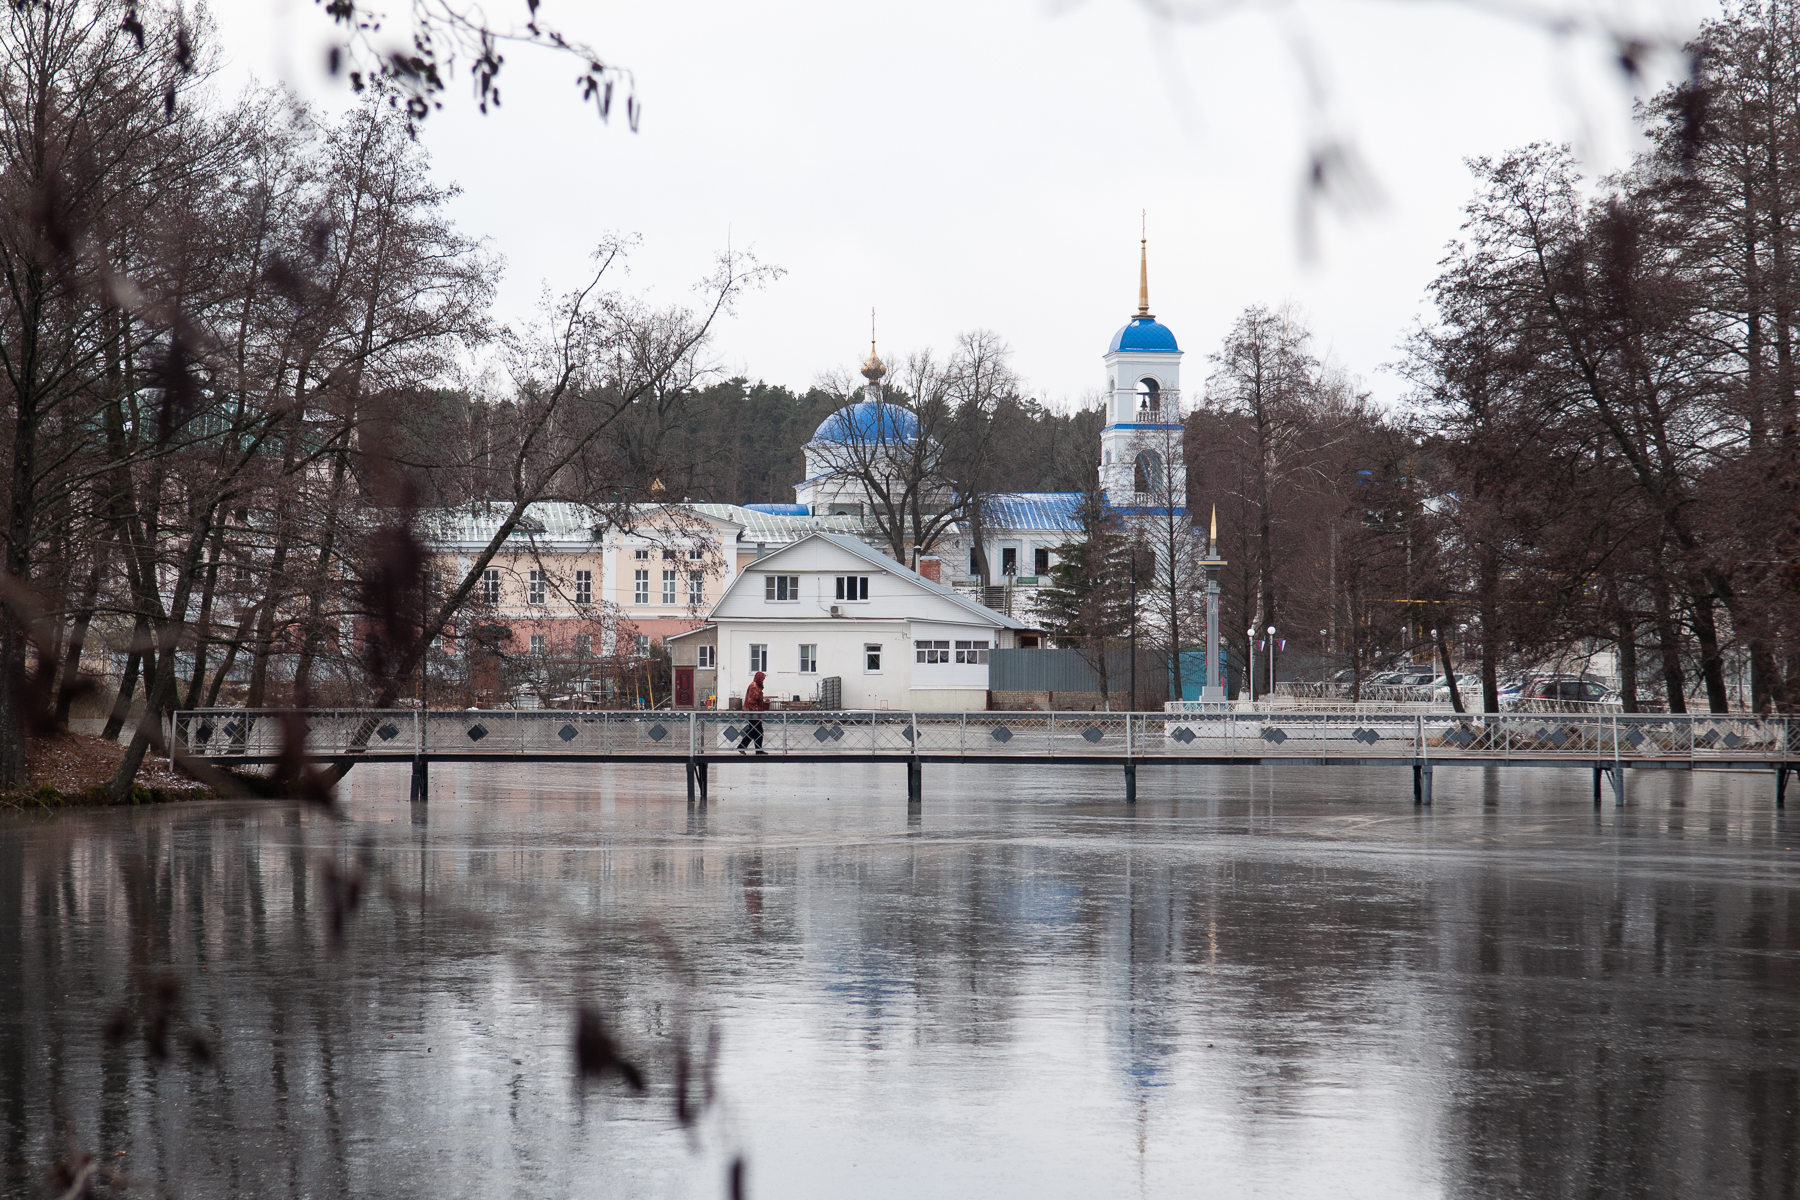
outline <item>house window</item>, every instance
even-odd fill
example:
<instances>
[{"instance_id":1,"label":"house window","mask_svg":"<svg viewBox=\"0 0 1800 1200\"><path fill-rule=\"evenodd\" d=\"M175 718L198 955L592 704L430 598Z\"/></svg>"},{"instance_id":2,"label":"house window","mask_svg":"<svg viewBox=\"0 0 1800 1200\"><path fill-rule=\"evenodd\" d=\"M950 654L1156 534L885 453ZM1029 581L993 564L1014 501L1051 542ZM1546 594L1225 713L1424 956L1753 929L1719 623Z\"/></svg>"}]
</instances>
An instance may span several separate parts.
<instances>
[{"instance_id":1,"label":"house window","mask_svg":"<svg viewBox=\"0 0 1800 1200\"><path fill-rule=\"evenodd\" d=\"M972 641L959 640L955 642L954 662L958 664L985 664L989 662L989 642L984 640Z\"/></svg>"},{"instance_id":2,"label":"house window","mask_svg":"<svg viewBox=\"0 0 1800 1200\"><path fill-rule=\"evenodd\" d=\"M865 673L881 673L881 658L882 646L878 644L865 644L864 650L865 654Z\"/></svg>"},{"instance_id":3,"label":"house window","mask_svg":"<svg viewBox=\"0 0 1800 1200\"><path fill-rule=\"evenodd\" d=\"M676 577L677 573L674 569L664 569L662 573L662 603L666 605L672 605L676 603L677 581Z\"/></svg>"},{"instance_id":4,"label":"house window","mask_svg":"<svg viewBox=\"0 0 1800 1200\"><path fill-rule=\"evenodd\" d=\"M799 649L799 671L803 674L816 673L818 669L817 644L800 644Z\"/></svg>"},{"instance_id":5,"label":"house window","mask_svg":"<svg viewBox=\"0 0 1800 1200\"><path fill-rule=\"evenodd\" d=\"M759 672L766 672L767 668L768 656L766 644L750 644L749 649L750 662L749 667L752 674Z\"/></svg>"},{"instance_id":6,"label":"house window","mask_svg":"<svg viewBox=\"0 0 1800 1200\"><path fill-rule=\"evenodd\" d=\"M800 600L799 589L800 577L785 575L766 575L765 580L765 601L796 601Z\"/></svg>"},{"instance_id":7,"label":"house window","mask_svg":"<svg viewBox=\"0 0 1800 1200\"><path fill-rule=\"evenodd\" d=\"M582 605L592 604L592 572L588 570L576 570L575 575L575 603Z\"/></svg>"},{"instance_id":8,"label":"house window","mask_svg":"<svg viewBox=\"0 0 1800 1200\"><path fill-rule=\"evenodd\" d=\"M592 635L587 633L577 634L575 640L575 649L578 657L589 657L592 653Z\"/></svg>"},{"instance_id":9,"label":"house window","mask_svg":"<svg viewBox=\"0 0 1800 1200\"><path fill-rule=\"evenodd\" d=\"M688 549L687 556L690 561L704 561L705 549L696 547Z\"/></svg>"},{"instance_id":10,"label":"house window","mask_svg":"<svg viewBox=\"0 0 1800 1200\"><path fill-rule=\"evenodd\" d=\"M702 645L697 648L697 666L702 669L716 669L717 664L716 653L716 647L711 645Z\"/></svg>"},{"instance_id":11,"label":"house window","mask_svg":"<svg viewBox=\"0 0 1800 1200\"><path fill-rule=\"evenodd\" d=\"M866 601L868 597L869 576L836 576L836 599L843 601Z\"/></svg>"},{"instance_id":12,"label":"house window","mask_svg":"<svg viewBox=\"0 0 1800 1200\"><path fill-rule=\"evenodd\" d=\"M547 651L547 642L546 635L534 634L529 636L529 649L531 656L539 658L544 657Z\"/></svg>"},{"instance_id":13,"label":"house window","mask_svg":"<svg viewBox=\"0 0 1800 1200\"><path fill-rule=\"evenodd\" d=\"M1037 548L1033 550L1034 560L1034 573L1039 576L1047 575L1050 571L1049 552L1048 548Z\"/></svg>"},{"instance_id":14,"label":"house window","mask_svg":"<svg viewBox=\"0 0 1800 1200\"><path fill-rule=\"evenodd\" d=\"M650 648L650 637L646 634L639 634L636 638L636 646L637 654L641 656L648 655Z\"/></svg>"},{"instance_id":15,"label":"house window","mask_svg":"<svg viewBox=\"0 0 1800 1200\"><path fill-rule=\"evenodd\" d=\"M916 662L923 664L946 664L950 662L950 642L946 640L917 640L915 644Z\"/></svg>"},{"instance_id":16,"label":"house window","mask_svg":"<svg viewBox=\"0 0 1800 1200\"><path fill-rule=\"evenodd\" d=\"M1002 574L1006 576L1016 576L1018 572L1018 549L1014 547L1002 548Z\"/></svg>"},{"instance_id":17,"label":"house window","mask_svg":"<svg viewBox=\"0 0 1800 1200\"><path fill-rule=\"evenodd\" d=\"M688 583L688 604L697 605L704 603L705 593L705 575L703 571L690 571Z\"/></svg>"},{"instance_id":18,"label":"house window","mask_svg":"<svg viewBox=\"0 0 1800 1200\"><path fill-rule=\"evenodd\" d=\"M546 585L543 571L535 569L529 572L528 583L528 603L534 605L543 605L546 600Z\"/></svg>"},{"instance_id":19,"label":"house window","mask_svg":"<svg viewBox=\"0 0 1800 1200\"><path fill-rule=\"evenodd\" d=\"M498 569L489 568L483 571L482 582L482 599L484 603L491 605L499 604L500 588L500 573Z\"/></svg>"},{"instance_id":20,"label":"house window","mask_svg":"<svg viewBox=\"0 0 1800 1200\"><path fill-rule=\"evenodd\" d=\"M634 590L633 603L641 605L649 604L649 569L635 569L634 574Z\"/></svg>"},{"instance_id":21,"label":"house window","mask_svg":"<svg viewBox=\"0 0 1800 1200\"><path fill-rule=\"evenodd\" d=\"M650 557L650 551L646 548L634 549L634 559L640 561L648 561Z\"/></svg>"},{"instance_id":22,"label":"house window","mask_svg":"<svg viewBox=\"0 0 1800 1200\"><path fill-rule=\"evenodd\" d=\"M979 550L972 547L969 553L968 575L972 577L979 576L980 572L980 557Z\"/></svg>"},{"instance_id":23,"label":"house window","mask_svg":"<svg viewBox=\"0 0 1800 1200\"><path fill-rule=\"evenodd\" d=\"M662 559L666 561L671 561L676 559L677 555L674 549L664 548L661 553Z\"/></svg>"}]
</instances>

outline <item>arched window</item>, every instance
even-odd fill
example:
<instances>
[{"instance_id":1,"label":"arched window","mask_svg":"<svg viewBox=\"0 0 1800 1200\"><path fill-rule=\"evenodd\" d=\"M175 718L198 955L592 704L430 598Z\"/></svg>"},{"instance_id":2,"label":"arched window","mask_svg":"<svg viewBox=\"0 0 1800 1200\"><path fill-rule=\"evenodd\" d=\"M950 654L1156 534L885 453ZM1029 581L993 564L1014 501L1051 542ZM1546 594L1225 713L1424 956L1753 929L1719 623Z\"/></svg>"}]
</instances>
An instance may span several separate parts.
<instances>
[{"instance_id":1,"label":"arched window","mask_svg":"<svg viewBox=\"0 0 1800 1200\"><path fill-rule=\"evenodd\" d=\"M1141 494L1149 494L1161 491L1163 486L1163 465L1159 455L1154 450L1143 450L1136 456L1134 472L1134 490Z\"/></svg>"},{"instance_id":2,"label":"arched window","mask_svg":"<svg viewBox=\"0 0 1800 1200\"><path fill-rule=\"evenodd\" d=\"M1139 380L1136 386L1137 401L1140 412L1154 413L1160 411L1160 385L1154 377L1146 377Z\"/></svg>"}]
</instances>

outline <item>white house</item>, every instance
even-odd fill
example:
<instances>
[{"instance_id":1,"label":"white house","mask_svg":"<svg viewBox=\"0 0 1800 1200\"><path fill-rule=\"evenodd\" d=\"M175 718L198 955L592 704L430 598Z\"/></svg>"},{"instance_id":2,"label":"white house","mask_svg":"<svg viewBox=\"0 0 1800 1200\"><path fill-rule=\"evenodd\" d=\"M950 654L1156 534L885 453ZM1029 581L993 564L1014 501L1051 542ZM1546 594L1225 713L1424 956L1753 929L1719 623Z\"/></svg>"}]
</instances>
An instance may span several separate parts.
<instances>
[{"instance_id":1,"label":"white house","mask_svg":"<svg viewBox=\"0 0 1800 1200\"><path fill-rule=\"evenodd\" d=\"M745 566L707 618L716 629L717 686L721 707L742 696L756 670L766 671L765 692L771 699L815 698L821 679L839 678L843 708L930 711L974 711L986 708L989 651L1012 646L1023 625L905 567L853 537L817 531Z\"/></svg>"}]
</instances>

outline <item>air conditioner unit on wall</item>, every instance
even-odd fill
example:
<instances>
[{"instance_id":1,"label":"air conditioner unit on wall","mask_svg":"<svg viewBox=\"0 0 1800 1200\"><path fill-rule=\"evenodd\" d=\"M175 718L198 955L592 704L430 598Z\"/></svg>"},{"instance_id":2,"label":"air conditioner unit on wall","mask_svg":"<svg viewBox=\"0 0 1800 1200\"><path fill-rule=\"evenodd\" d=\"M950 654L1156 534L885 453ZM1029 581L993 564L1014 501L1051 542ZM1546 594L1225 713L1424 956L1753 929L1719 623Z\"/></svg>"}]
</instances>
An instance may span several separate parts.
<instances>
[{"instance_id":1,"label":"air conditioner unit on wall","mask_svg":"<svg viewBox=\"0 0 1800 1200\"><path fill-rule=\"evenodd\" d=\"M841 617L843 613L841 606L837 605L832 605L829 610L832 617Z\"/></svg>"}]
</instances>

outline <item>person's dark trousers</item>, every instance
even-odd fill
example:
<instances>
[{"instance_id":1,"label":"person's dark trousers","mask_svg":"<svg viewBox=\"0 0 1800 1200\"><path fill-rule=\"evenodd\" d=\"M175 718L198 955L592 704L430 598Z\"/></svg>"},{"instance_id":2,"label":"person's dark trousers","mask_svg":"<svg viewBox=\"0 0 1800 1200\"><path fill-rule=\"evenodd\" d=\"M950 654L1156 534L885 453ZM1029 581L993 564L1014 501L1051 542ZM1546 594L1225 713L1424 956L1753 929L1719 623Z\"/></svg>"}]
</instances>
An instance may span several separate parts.
<instances>
[{"instance_id":1,"label":"person's dark trousers","mask_svg":"<svg viewBox=\"0 0 1800 1200\"><path fill-rule=\"evenodd\" d=\"M752 719L745 724L743 734L736 748L740 751L744 749L753 741L758 751L763 750L764 725L760 719Z\"/></svg>"}]
</instances>

